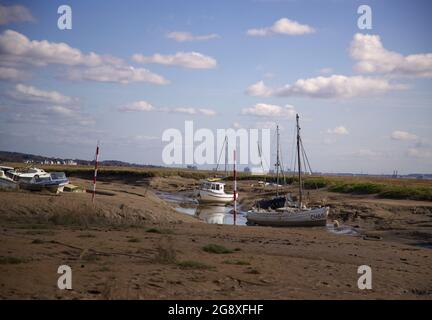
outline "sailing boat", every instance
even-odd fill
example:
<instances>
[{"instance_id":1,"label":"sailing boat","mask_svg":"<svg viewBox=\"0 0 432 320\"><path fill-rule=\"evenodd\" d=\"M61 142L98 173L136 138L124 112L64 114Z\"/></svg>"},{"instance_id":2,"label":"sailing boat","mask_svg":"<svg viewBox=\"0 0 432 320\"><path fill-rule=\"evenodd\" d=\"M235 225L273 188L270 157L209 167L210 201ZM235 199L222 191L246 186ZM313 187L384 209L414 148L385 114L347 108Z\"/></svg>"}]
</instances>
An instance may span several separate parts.
<instances>
[{"instance_id":1,"label":"sailing boat","mask_svg":"<svg viewBox=\"0 0 432 320\"><path fill-rule=\"evenodd\" d=\"M247 214L247 220L249 225L278 226L325 226L329 211L329 207L314 207L316 208L307 207L303 202L302 177L301 156L301 149L302 145L300 135L299 117L297 113L296 117L297 137L297 155L298 169L299 191L299 195L297 204L292 206L287 207L287 206L270 211L252 211Z\"/></svg>"}]
</instances>

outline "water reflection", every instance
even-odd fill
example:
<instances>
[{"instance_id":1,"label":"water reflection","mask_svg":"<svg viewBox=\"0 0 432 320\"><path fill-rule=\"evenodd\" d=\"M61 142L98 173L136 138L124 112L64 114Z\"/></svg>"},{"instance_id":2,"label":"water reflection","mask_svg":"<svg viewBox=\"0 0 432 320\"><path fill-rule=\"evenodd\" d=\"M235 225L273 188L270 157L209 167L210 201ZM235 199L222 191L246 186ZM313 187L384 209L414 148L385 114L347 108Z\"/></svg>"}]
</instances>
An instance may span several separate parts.
<instances>
[{"instance_id":1,"label":"water reflection","mask_svg":"<svg viewBox=\"0 0 432 320\"><path fill-rule=\"evenodd\" d=\"M198 218L208 223L213 224L230 224L230 225L234 224L234 216L232 212L233 208L232 206L212 205L199 205L196 209L195 214ZM246 225L246 219L244 215L238 212L236 215L236 225Z\"/></svg>"}]
</instances>

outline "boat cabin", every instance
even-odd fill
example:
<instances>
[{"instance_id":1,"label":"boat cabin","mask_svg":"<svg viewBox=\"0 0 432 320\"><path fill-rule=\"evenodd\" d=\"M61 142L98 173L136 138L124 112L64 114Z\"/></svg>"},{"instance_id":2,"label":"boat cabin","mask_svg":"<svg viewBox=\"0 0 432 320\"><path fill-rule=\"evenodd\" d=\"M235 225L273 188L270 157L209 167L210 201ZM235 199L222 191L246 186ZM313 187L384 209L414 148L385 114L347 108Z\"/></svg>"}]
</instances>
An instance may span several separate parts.
<instances>
[{"instance_id":1,"label":"boat cabin","mask_svg":"<svg viewBox=\"0 0 432 320\"><path fill-rule=\"evenodd\" d=\"M219 182L214 182L206 181L202 183L200 189L208 191L220 193L224 193L224 189L225 183Z\"/></svg>"}]
</instances>

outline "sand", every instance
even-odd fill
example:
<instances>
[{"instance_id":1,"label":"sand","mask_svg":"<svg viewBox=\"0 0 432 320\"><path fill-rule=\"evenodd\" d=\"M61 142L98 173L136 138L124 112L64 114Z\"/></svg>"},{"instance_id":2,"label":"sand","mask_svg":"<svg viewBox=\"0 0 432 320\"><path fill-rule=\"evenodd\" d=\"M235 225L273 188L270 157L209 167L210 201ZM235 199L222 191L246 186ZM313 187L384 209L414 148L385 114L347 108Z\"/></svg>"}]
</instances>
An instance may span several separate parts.
<instances>
[{"instance_id":1,"label":"sand","mask_svg":"<svg viewBox=\"0 0 432 320\"><path fill-rule=\"evenodd\" d=\"M65 193L58 195L24 192L0 192L1 205L0 210L0 299L17 299L432 299L432 250L416 245L431 242L432 203L412 201L375 199L371 197L355 197L322 192L310 192L311 202L324 201L332 207L332 218L357 228L362 234L356 237L331 234L323 228L278 228L220 225L210 225L184 214L176 212L172 206L156 196L155 191L173 192L177 191L188 192L197 181L180 178L156 178L151 181L136 183L117 181L105 181L97 186L112 195L97 195L95 204L91 204L91 195L86 193ZM70 265L73 273L73 290L59 290L57 286L57 268L62 264ZM360 290L357 286L359 265L369 265L372 269L372 290ZM263 190L256 190L252 182L241 182L242 206L246 209ZM218 244L230 249L231 253L219 254L203 251L208 244ZM89 181L71 178L74 184L89 187ZM378 235L374 239L364 235Z\"/></svg>"}]
</instances>

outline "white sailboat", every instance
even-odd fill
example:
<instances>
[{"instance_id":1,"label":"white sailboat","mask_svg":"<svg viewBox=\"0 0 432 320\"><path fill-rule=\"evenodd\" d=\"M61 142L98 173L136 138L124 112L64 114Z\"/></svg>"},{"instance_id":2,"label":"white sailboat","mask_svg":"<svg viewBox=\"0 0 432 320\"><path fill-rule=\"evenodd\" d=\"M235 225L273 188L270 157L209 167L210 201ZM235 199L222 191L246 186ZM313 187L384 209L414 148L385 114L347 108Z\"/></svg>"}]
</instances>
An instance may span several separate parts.
<instances>
[{"instance_id":1,"label":"white sailboat","mask_svg":"<svg viewBox=\"0 0 432 320\"><path fill-rule=\"evenodd\" d=\"M299 190L299 195L297 205L287 206L269 211L258 210L249 212L247 215L248 224L251 225L276 226L294 227L295 226L325 226L329 212L329 207L319 207L311 208L304 205L302 194L302 184L301 149L302 145L300 135L299 117L297 113L296 119L297 123L297 156L298 168Z\"/></svg>"}]
</instances>

